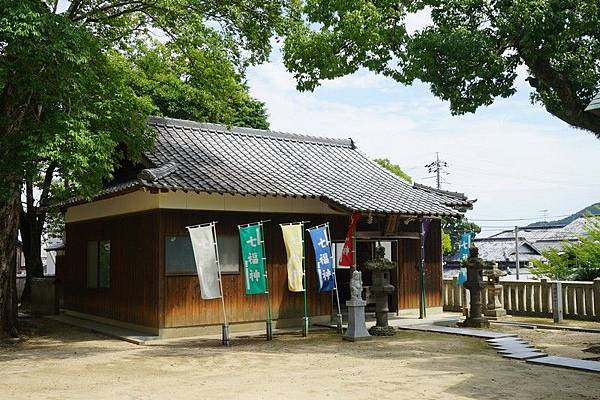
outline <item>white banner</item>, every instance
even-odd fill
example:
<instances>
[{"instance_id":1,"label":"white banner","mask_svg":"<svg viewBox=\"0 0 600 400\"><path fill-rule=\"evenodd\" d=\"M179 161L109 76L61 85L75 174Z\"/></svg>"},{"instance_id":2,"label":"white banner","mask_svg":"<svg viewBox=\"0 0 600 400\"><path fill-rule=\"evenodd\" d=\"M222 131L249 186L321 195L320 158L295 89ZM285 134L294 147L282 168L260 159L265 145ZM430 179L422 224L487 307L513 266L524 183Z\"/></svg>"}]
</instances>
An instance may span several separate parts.
<instances>
[{"instance_id":1,"label":"white banner","mask_svg":"<svg viewBox=\"0 0 600 400\"><path fill-rule=\"evenodd\" d=\"M210 225L188 228L191 240L200 285L201 297L204 299L212 299L221 297L219 281L219 274L215 242L215 238L213 234L214 225Z\"/></svg>"}]
</instances>

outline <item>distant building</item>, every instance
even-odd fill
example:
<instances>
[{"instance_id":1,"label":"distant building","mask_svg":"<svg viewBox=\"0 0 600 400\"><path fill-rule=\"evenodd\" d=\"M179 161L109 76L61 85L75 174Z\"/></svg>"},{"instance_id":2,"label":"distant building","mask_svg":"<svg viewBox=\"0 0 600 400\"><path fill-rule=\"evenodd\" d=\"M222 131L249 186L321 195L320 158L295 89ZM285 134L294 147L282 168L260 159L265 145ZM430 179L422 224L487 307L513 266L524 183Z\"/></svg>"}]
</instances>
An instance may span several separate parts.
<instances>
[{"instance_id":1,"label":"distant building","mask_svg":"<svg viewBox=\"0 0 600 400\"><path fill-rule=\"evenodd\" d=\"M586 235L585 226L587 221L585 217L580 217L565 225L554 225L535 227L525 227L519 229L519 255L520 273L525 277L529 276L527 269L535 259L543 260L543 251L554 248L560 251L566 243L579 241L579 237ZM514 229L503 231L486 238L476 238L473 243L478 247L480 257L487 261L497 262L500 268L508 271L510 276L516 274L515 240Z\"/></svg>"},{"instance_id":2,"label":"distant building","mask_svg":"<svg viewBox=\"0 0 600 400\"><path fill-rule=\"evenodd\" d=\"M19 239L17 242L16 251L16 266L17 276L24 276L25 274L25 259L23 251L23 247L22 243Z\"/></svg>"},{"instance_id":3,"label":"distant building","mask_svg":"<svg viewBox=\"0 0 600 400\"><path fill-rule=\"evenodd\" d=\"M585 110L590 112L596 115L600 116L600 94L599 92L596 96L588 106Z\"/></svg>"}]
</instances>

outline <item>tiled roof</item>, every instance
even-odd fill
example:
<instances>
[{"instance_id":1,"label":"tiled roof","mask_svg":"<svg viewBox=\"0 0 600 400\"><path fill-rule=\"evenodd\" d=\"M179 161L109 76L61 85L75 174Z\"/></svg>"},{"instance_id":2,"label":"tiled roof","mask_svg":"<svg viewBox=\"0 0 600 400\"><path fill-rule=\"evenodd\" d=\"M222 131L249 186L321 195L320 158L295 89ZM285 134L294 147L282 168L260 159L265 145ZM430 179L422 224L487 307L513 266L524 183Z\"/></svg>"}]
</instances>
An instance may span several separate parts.
<instances>
[{"instance_id":1,"label":"tiled roof","mask_svg":"<svg viewBox=\"0 0 600 400\"><path fill-rule=\"evenodd\" d=\"M420 184L415 182L414 187L428 193L434 194L436 198L442 197L444 200L444 204L449 205L456 207L462 207L471 208L473 203L477 201L476 199L470 201L467 196L463 193L444 190L431 187L426 185Z\"/></svg>"},{"instance_id":2,"label":"tiled roof","mask_svg":"<svg viewBox=\"0 0 600 400\"><path fill-rule=\"evenodd\" d=\"M127 189L139 186L162 189L228 194L285 196L318 198L342 210L410 215L437 216L459 216L459 212L452 207L471 208L471 203L465 199L442 195L415 187L378 165L357 149L351 139L324 138L262 130L243 128L230 128L226 126L165 118L151 117L148 124L158 132L154 150L145 154L150 168L141 172L136 180L119 185Z\"/></svg>"},{"instance_id":3,"label":"tiled roof","mask_svg":"<svg viewBox=\"0 0 600 400\"><path fill-rule=\"evenodd\" d=\"M474 242L479 251L479 256L486 261L495 261L495 262L510 261L515 262L515 244L514 239L495 238L493 239L475 239ZM543 259L538 249L532 244L526 241L521 241L519 249L519 259L523 262L530 261L534 259Z\"/></svg>"},{"instance_id":4,"label":"tiled roof","mask_svg":"<svg viewBox=\"0 0 600 400\"><path fill-rule=\"evenodd\" d=\"M586 228L588 222L585 217L581 217L574 220L569 224L565 226L525 227L519 229L519 239L533 245L540 253L548 249L553 248L559 250L563 248L566 242L577 242L579 237L587 235ZM476 239L478 247L482 243L506 240L507 242L511 242L514 248L514 230L507 230L486 238Z\"/></svg>"},{"instance_id":5,"label":"tiled roof","mask_svg":"<svg viewBox=\"0 0 600 400\"><path fill-rule=\"evenodd\" d=\"M596 111L600 110L600 94L599 92L585 110L586 111Z\"/></svg>"}]
</instances>

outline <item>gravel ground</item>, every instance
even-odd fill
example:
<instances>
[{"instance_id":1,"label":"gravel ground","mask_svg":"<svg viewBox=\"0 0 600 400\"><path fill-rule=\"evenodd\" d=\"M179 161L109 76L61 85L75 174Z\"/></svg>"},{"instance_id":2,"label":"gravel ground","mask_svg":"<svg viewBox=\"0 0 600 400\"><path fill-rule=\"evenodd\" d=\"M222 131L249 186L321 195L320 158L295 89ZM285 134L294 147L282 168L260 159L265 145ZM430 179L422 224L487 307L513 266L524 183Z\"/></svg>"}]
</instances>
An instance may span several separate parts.
<instances>
[{"instance_id":1,"label":"gravel ground","mask_svg":"<svg viewBox=\"0 0 600 400\"><path fill-rule=\"evenodd\" d=\"M600 392L600 377L596 374L533 365L501 358L481 340L459 336L402 331L392 338L377 338L370 341L353 343L343 342L334 332L311 333L308 339L293 335L278 336L271 343L258 338L235 339L230 348L224 348L215 340L187 340L151 346L139 346L108 338L45 319L33 319L27 321L25 341L0 346L0 399L307 399L485 399L597 399ZM563 340L563 334L545 337L544 341Z\"/></svg>"}]
</instances>

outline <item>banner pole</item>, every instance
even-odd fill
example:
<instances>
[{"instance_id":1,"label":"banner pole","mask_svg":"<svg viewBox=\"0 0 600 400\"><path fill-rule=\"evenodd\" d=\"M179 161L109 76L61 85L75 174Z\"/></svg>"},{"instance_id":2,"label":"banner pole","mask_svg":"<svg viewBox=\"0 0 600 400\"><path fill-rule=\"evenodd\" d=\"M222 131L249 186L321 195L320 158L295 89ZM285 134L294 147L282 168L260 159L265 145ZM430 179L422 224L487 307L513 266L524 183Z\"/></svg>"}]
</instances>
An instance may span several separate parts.
<instances>
[{"instance_id":1,"label":"banner pole","mask_svg":"<svg viewBox=\"0 0 600 400\"><path fill-rule=\"evenodd\" d=\"M228 347L230 343L229 336L229 329L226 312L224 299L224 295L222 281L222 275L220 266L220 262L218 249L218 245L216 231L216 226L214 222L212 225L213 239L215 248L216 260L218 271L218 278L221 295L221 302L223 315L222 338L222 344Z\"/></svg>"},{"instance_id":2,"label":"banner pole","mask_svg":"<svg viewBox=\"0 0 600 400\"><path fill-rule=\"evenodd\" d=\"M305 247L304 234L305 236L304 227L304 222L301 222L302 244L302 260L303 276L304 294L303 298L304 302L304 312L303 325L302 336L306 337L308 334L309 322L308 315L307 292L306 266L305 255Z\"/></svg>"},{"instance_id":3,"label":"banner pole","mask_svg":"<svg viewBox=\"0 0 600 400\"><path fill-rule=\"evenodd\" d=\"M426 318L426 299L425 276L425 235L423 221L422 219L419 219L420 223L420 263L419 267L420 285L420 300L419 309L420 313L419 318L422 319Z\"/></svg>"},{"instance_id":4,"label":"banner pole","mask_svg":"<svg viewBox=\"0 0 600 400\"><path fill-rule=\"evenodd\" d=\"M270 305L270 294L268 278L268 271L267 262L266 251L264 243L264 235L263 222L267 221L259 221L261 237L261 244L263 247L263 256L265 271L265 280L267 299L267 313L266 332L267 340L269 341L273 339L272 328L271 303Z\"/></svg>"},{"instance_id":5,"label":"banner pole","mask_svg":"<svg viewBox=\"0 0 600 400\"><path fill-rule=\"evenodd\" d=\"M334 279L337 307L338 312L337 317L337 323L339 331L343 334L343 325L341 309L339 297L339 294L337 282L337 277L335 264L335 260L332 251L331 254L331 260L333 268ZM329 245L331 250L331 237L330 233L329 222L325 224L326 228L328 245Z\"/></svg>"}]
</instances>

